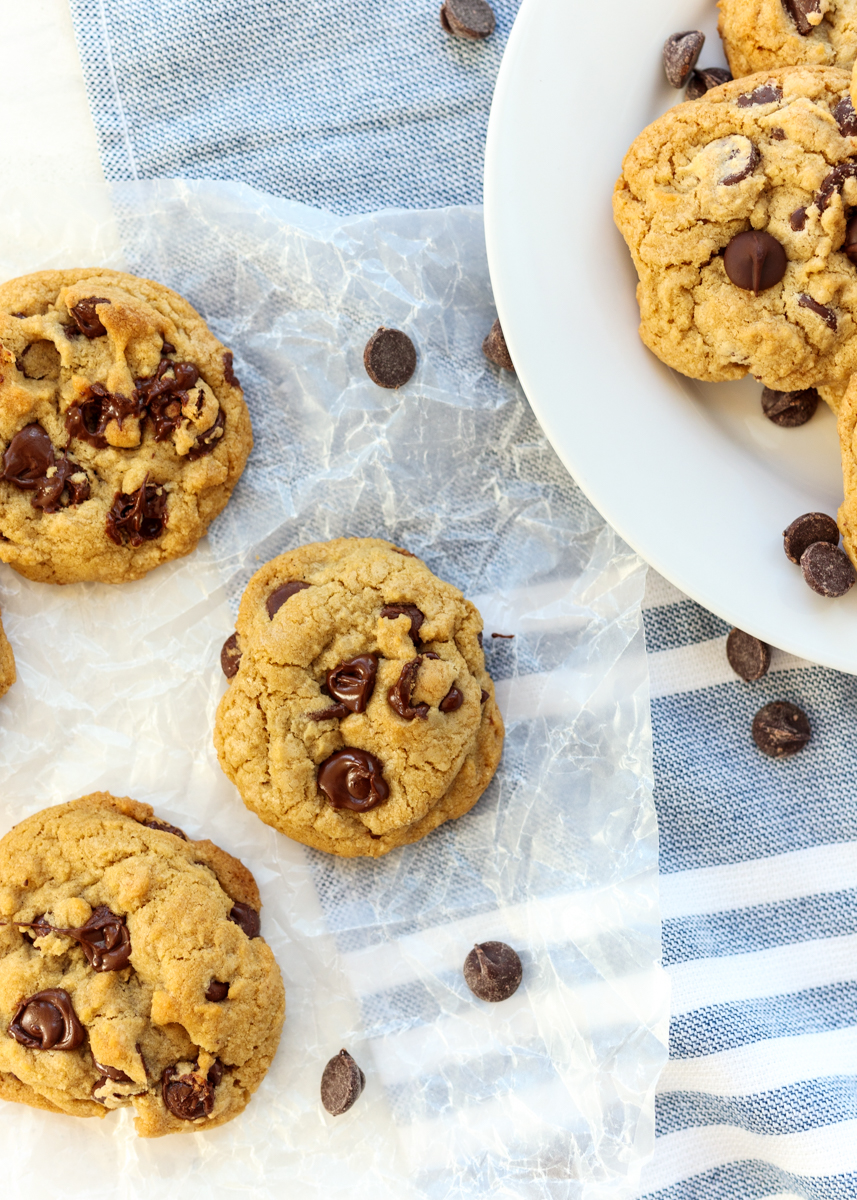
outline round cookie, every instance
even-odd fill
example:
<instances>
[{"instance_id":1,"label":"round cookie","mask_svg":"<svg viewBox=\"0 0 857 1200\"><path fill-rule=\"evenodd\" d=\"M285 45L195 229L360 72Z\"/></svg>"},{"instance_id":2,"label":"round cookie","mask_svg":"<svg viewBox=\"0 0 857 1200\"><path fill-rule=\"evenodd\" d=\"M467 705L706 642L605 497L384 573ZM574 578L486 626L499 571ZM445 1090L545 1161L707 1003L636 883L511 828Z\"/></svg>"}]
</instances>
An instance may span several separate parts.
<instances>
[{"instance_id":1,"label":"round cookie","mask_svg":"<svg viewBox=\"0 0 857 1200\"><path fill-rule=\"evenodd\" d=\"M850 206L857 204L857 119L849 95L850 76L833 68L795 67L759 74L717 87L695 102L678 105L644 130L629 150L614 195L614 217L633 255L639 278L640 334L645 343L661 360L690 377L713 381L739 378L750 372L765 385L782 392L842 383L857 367L857 268L843 252ZM752 290L754 254L762 268L758 294ZM761 236L747 246L732 240L753 230ZM768 254L773 240L783 258ZM728 258L737 246L737 262Z\"/></svg>"},{"instance_id":2,"label":"round cookie","mask_svg":"<svg viewBox=\"0 0 857 1200\"><path fill-rule=\"evenodd\" d=\"M718 27L732 74L735 78L788 66L807 65L828 66L851 71L857 57L857 0L719 0L720 13Z\"/></svg>"},{"instance_id":3,"label":"round cookie","mask_svg":"<svg viewBox=\"0 0 857 1200\"><path fill-rule=\"evenodd\" d=\"M0 285L0 558L31 579L59 584L89 580L116 583L139 578L160 564L190 552L228 501L253 445L249 415L228 352L187 302L165 286L119 272L95 268L37 273Z\"/></svg>"},{"instance_id":4,"label":"round cookie","mask_svg":"<svg viewBox=\"0 0 857 1200\"><path fill-rule=\"evenodd\" d=\"M189 841L180 830L156 819L148 805L99 793L36 813L13 828L0 844L0 1098L70 1115L103 1116L112 1109L133 1104L140 1136L202 1131L226 1123L245 1108L274 1058L284 1017L284 992L273 953L259 935L259 895L253 878L240 862L208 841Z\"/></svg>"},{"instance_id":5,"label":"round cookie","mask_svg":"<svg viewBox=\"0 0 857 1200\"><path fill-rule=\"evenodd\" d=\"M0 698L4 695L16 680L16 671L13 653L0 620Z\"/></svg>"},{"instance_id":6,"label":"round cookie","mask_svg":"<svg viewBox=\"0 0 857 1200\"><path fill-rule=\"evenodd\" d=\"M468 812L490 782L500 758L504 729L484 660L479 612L456 588L436 578L421 560L381 539L342 539L302 547L275 558L252 576L241 602L236 629L221 660L231 683L218 708L214 738L222 768L238 788L246 805L266 822L304 844L342 856L378 856L419 839L444 822Z\"/></svg>"}]
</instances>

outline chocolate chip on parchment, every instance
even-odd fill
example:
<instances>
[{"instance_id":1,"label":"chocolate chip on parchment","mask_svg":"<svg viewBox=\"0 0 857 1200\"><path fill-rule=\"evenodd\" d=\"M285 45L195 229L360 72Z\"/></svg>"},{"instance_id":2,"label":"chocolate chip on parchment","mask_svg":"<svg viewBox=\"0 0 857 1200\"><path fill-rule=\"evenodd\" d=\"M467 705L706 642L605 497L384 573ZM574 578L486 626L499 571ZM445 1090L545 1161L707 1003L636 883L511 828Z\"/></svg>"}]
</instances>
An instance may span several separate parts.
<instances>
[{"instance_id":1,"label":"chocolate chip on parchment","mask_svg":"<svg viewBox=\"0 0 857 1200\"><path fill-rule=\"evenodd\" d=\"M216 980L211 980L204 994L206 999L213 1002L219 1002L223 1000L227 997L229 989L229 983Z\"/></svg>"},{"instance_id":2,"label":"chocolate chip on parchment","mask_svg":"<svg viewBox=\"0 0 857 1200\"><path fill-rule=\"evenodd\" d=\"M514 639L515 635L510 635L504 634L497 632L492 632L491 636L493 640L494 639L498 639L509 640Z\"/></svg>"},{"instance_id":3,"label":"chocolate chip on parchment","mask_svg":"<svg viewBox=\"0 0 857 1200\"><path fill-rule=\"evenodd\" d=\"M845 239L843 246L843 251L852 263L857 265L857 212L849 218L846 227Z\"/></svg>"},{"instance_id":4,"label":"chocolate chip on parchment","mask_svg":"<svg viewBox=\"0 0 857 1200\"><path fill-rule=\"evenodd\" d=\"M769 669L771 657L770 647L759 639L734 627L727 636L726 651L728 662L737 675L748 682L756 681L764 676Z\"/></svg>"},{"instance_id":5,"label":"chocolate chip on parchment","mask_svg":"<svg viewBox=\"0 0 857 1200\"><path fill-rule=\"evenodd\" d=\"M800 564L804 579L813 591L822 596L830 598L842 596L848 592L857 580L854 568L850 560L843 550L827 541L819 541L808 546L801 556Z\"/></svg>"},{"instance_id":6,"label":"chocolate chip on parchment","mask_svg":"<svg viewBox=\"0 0 857 1200\"><path fill-rule=\"evenodd\" d=\"M792 563L799 564L804 551L813 543L823 541L838 547L840 533L836 521L826 514L816 512L802 515L790 524L783 533L785 553Z\"/></svg>"},{"instance_id":7,"label":"chocolate chip on parchment","mask_svg":"<svg viewBox=\"0 0 857 1200\"><path fill-rule=\"evenodd\" d=\"M318 786L333 809L345 808L352 811L367 812L384 802L389 797L389 787L383 776L383 766L379 759L367 751L350 746L335 752L322 762L318 770Z\"/></svg>"},{"instance_id":8,"label":"chocolate chip on parchment","mask_svg":"<svg viewBox=\"0 0 857 1200\"><path fill-rule=\"evenodd\" d=\"M162 1095L165 1106L172 1114L180 1119L190 1121L209 1116L214 1105L214 1086L198 1072L177 1076L175 1067L164 1068L162 1076Z\"/></svg>"},{"instance_id":9,"label":"chocolate chip on parchment","mask_svg":"<svg viewBox=\"0 0 857 1200\"><path fill-rule=\"evenodd\" d=\"M679 89L685 86L695 66L705 41L705 34L698 30L692 30L674 34L667 38L663 47L662 58L664 70L668 83L673 87Z\"/></svg>"},{"instance_id":10,"label":"chocolate chip on parchment","mask_svg":"<svg viewBox=\"0 0 857 1200\"><path fill-rule=\"evenodd\" d=\"M392 604L383 606L380 614L381 618L395 619L402 615L408 616L411 623L409 634L415 645L419 645L419 631L425 619L424 615L415 605L401 604Z\"/></svg>"},{"instance_id":11,"label":"chocolate chip on parchment","mask_svg":"<svg viewBox=\"0 0 857 1200\"><path fill-rule=\"evenodd\" d=\"M780 392L766 387L762 394L761 404L765 416L776 425L783 428L795 428L807 423L816 412L819 402L817 389L809 388L798 391Z\"/></svg>"},{"instance_id":12,"label":"chocolate chip on parchment","mask_svg":"<svg viewBox=\"0 0 857 1200\"><path fill-rule=\"evenodd\" d=\"M765 706L755 715L752 725L752 737L759 749L768 756L776 758L787 757L796 753L807 744L811 736L810 724L806 714L794 704L784 701L775 701Z\"/></svg>"},{"instance_id":13,"label":"chocolate chip on parchment","mask_svg":"<svg viewBox=\"0 0 857 1200\"><path fill-rule=\"evenodd\" d=\"M396 389L408 382L416 368L417 358L414 344L406 334L398 330L380 327L367 342L364 352L364 365L368 375L378 386L390 389Z\"/></svg>"},{"instance_id":14,"label":"chocolate chip on parchment","mask_svg":"<svg viewBox=\"0 0 857 1200\"><path fill-rule=\"evenodd\" d=\"M759 86L749 93L739 95L737 102L738 107L741 108L778 102L782 99L782 89L774 83L767 83Z\"/></svg>"},{"instance_id":15,"label":"chocolate chip on parchment","mask_svg":"<svg viewBox=\"0 0 857 1200\"><path fill-rule=\"evenodd\" d=\"M482 346L483 353L488 360L501 368L511 372L516 372L510 355L499 319L495 319L489 332L483 341Z\"/></svg>"},{"instance_id":16,"label":"chocolate chip on parchment","mask_svg":"<svg viewBox=\"0 0 857 1200\"><path fill-rule=\"evenodd\" d=\"M228 920L234 923L252 940L260 936L261 924L259 912L246 903L235 901L228 915Z\"/></svg>"},{"instance_id":17,"label":"chocolate chip on parchment","mask_svg":"<svg viewBox=\"0 0 857 1200\"><path fill-rule=\"evenodd\" d=\"M279 586L267 599L266 606L269 617L272 620L281 607L295 594L310 587L307 583L296 581L289 581Z\"/></svg>"},{"instance_id":18,"label":"chocolate chip on parchment","mask_svg":"<svg viewBox=\"0 0 857 1200\"><path fill-rule=\"evenodd\" d=\"M440 13L440 22L445 31L456 36L472 40L481 40L491 35L494 31L496 23L493 10L486 0L444 0Z\"/></svg>"},{"instance_id":19,"label":"chocolate chip on parchment","mask_svg":"<svg viewBox=\"0 0 857 1200\"><path fill-rule=\"evenodd\" d=\"M824 322L832 331L836 331L838 322L836 315L833 310L817 301L807 294L800 294L798 301L798 305L809 310L821 318Z\"/></svg>"},{"instance_id":20,"label":"chocolate chip on parchment","mask_svg":"<svg viewBox=\"0 0 857 1200\"><path fill-rule=\"evenodd\" d=\"M365 1087L365 1076L350 1054L343 1048L339 1054L335 1056L326 1064L322 1076L320 1088L321 1102L330 1115L342 1115L351 1108Z\"/></svg>"},{"instance_id":21,"label":"chocolate chip on parchment","mask_svg":"<svg viewBox=\"0 0 857 1200\"><path fill-rule=\"evenodd\" d=\"M85 1040L85 1032L75 1013L69 993L63 989L51 988L39 992L19 1002L8 1028L9 1036L28 1049L43 1050L74 1050Z\"/></svg>"},{"instance_id":22,"label":"chocolate chip on parchment","mask_svg":"<svg viewBox=\"0 0 857 1200\"><path fill-rule=\"evenodd\" d=\"M522 965L518 954L506 944L498 941L489 941L475 946L464 961L463 972L466 983L475 996L483 1000L491 1002L499 1002L508 998L517 990L522 978Z\"/></svg>"},{"instance_id":23,"label":"chocolate chip on parchment","mask_svg":"<svg viewBox=\"0 0 857 1200\"><path fill-rule=\"evenodd\" d=\"M820 0L782 0L783 6L786 12L793 20L799 33L803 36L808 36L816 28L816 24L810 23L807 15L820 13Z\"/></svg>"},{"instance_id":24,"label":"chocolate chip on parchment","mask_svg":"<svg viewBox=\"0 0 857 1200\"><path fill-rule=\"evenodd\" d=\"M732 80L732 74L725 68L695 69L691 74L685 96L685 100L695 100L700 98L708 91Z\"/></svg>"},{"instance_id":25,"label":"chocolate chip on parchment","mask_svg":"<svg viewBox=\"0 0 857 1200\"><path fill-rule=\"evenodd\" d=\"M236 631L225 641L221 650L220 661L223 673L227 679L233 678L237 673L241 662L242 652L238 644L238 636Z\"/></svg>"},{"instance_id":26,"label":"chocolate chip on parchment","mask_svg":"<svg viewBox=\"0 0 857 1200\"><path fill-rule=\"evenodd\" d=\"M724 265L726 273L731 282L741 289L751 291L756 295L780 282L785 274L787 265L786 253L780 242L767 232L749 230L734 236L724 251Z\"/></svg>"}]
</instances>

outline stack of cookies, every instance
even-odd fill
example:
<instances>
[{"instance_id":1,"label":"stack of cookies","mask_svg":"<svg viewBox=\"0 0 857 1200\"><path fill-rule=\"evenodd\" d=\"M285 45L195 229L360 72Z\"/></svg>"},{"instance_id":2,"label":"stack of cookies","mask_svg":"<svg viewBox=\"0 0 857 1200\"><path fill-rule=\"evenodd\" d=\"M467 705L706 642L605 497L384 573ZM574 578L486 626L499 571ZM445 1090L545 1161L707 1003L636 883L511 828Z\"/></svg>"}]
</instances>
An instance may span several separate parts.
<instances>
[{"instance_id":1,"label":"stack of cookies","mask_svg":"<svg viewBox=\"0 0 857 1200\"><path fill-rule=\"evenodd\" d=\"M734 79L726 71L694 69L704 37L695 31L677 34L666 43L664 59L669 80L695 97L671 109L641 133L627 153L614 196L614 215L637 266L642 340L664 363L697 380L734 380L751 373L765 389L765 413L782 425L798 425L810 417L819 396L837 413L845 492L838 523L847 555L857 566L857 115L852 77L857 48L857 2L844 0L721 0L720 30ZM839 550L842 563L834 563L849 588L856 576Z\"/></svg>"}]
</instances>

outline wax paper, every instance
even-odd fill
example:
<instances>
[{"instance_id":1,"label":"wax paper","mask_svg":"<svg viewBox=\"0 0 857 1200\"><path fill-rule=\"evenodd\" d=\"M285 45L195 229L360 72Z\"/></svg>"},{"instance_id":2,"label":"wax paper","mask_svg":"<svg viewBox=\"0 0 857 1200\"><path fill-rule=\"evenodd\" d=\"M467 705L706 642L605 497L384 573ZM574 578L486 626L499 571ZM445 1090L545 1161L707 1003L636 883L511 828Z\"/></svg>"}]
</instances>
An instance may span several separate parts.
<instances>
[{"instance_id":1,"label":"wax paper","mask_svg":"<svg viewBox=\"0 0 857 1200\"><path fill-rule=\"evenodd\" d=\"M162 182L118 185L113 199L129 268L175 287L201 311L234 355L253 418L256 446L234 497L197 552L130 585L39 586L0 568L0 598L20 677L0 706L0 819L3 831L32 811L100 788L153 803L159 816L240 856L255 873L263 897L262 928L283 970L288 1016L276 1061L244 1114L222 1129L149 1141L135 1139L129 1110L91 1122L0 1104L3 1198L53 1194L68 1198L232 1195L429 1200L493 1196L590 1198L628 1194L653 1143L653 1092L666 1052L667 993L660 961L656 826L652 800L647 678L640 613L645 567L586 503L546 442L515 379L485 361L480 344L495 317L478 208L382 213L346 221L230 183ZM502 763L491 786L471 813L379 861L343 860L304 848L259 822L219 770L210 733L224 683L218 657L247 578L263 561L291 547L339 535L381 535L411 550L478 604L485 621L485 649L508 731ZM472 997L460 969L475 941L508 941L522 956L525 978L515 997L493 1006ZM416 376L398 392L375 387L362 368L363 346L380 324L404 329L418 348ZM349 1113L332 1119L318 1102L322 1066L346 1047L366 1073L366 1090Z\"/></svg>"}]
</instances>

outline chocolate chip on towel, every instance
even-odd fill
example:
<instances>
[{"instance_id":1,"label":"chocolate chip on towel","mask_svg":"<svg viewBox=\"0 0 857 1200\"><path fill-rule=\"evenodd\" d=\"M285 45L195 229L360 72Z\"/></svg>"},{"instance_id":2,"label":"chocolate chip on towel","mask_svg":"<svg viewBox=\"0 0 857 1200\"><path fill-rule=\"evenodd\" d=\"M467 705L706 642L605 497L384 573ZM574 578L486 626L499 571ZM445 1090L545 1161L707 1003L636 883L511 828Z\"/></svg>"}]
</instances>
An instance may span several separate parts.
<instances>
[{"instance_id":1,"label":"chocolate chip on towel","mask_svg":"<svg viewBox=\"0 0 857 1200\"><path fill-rule=\"evenodd\" d=\"M339 1054L333 1057L325 1066L321 1080L320 1093L323 1106L332 1115L342 1115L351 1108L365 1087L365 1075L348 1052L343 1048Z\"/></svg>"},{"instance_id":2,"label":"chocolate chip on towel","mask_svg":"<svg viewBox=\"0 0 857 1200\"><path fill-rule=\"evenodd\" d=\"M737 675L749 683L763 677L769 669L771 657L770 648L762 641L734 627L727 636L726 653L730 665Z\"/></svg>"},{"instance_id":3,"label":"chocolate chip on towel","mask_svg":"<svg viewBox=\"0 0 857 1200\"><path fill-rule=\"evenodd\" d=\"M397 389L409 381L415 370L417 361L416 351L413 342L406 334L398 330L380 327L367 342L364 352L364 367L373 382L384 388Z\"/></svg>"},{"instance_id":4,"label":"chocolate chip on towel","mask_svg":"<svg viewBox=\"0 0 857 1200\"><path fill-rule=\"evenodd\" d=\"M518 954L506 944L498 941L491 941L475 945L465 960L463 974L468 987L480 999L491 1002L499 1002L509 997L517 990L522 978L522 965Z\"/></svg>"},{"instance_id":5,"label":"chocolate chip on towel","mask_svg":"<svg viewBox=\"0 0 857 1200\"><path fill-rule=\"evenodd\" d=\"M808 546L801 556L800 565L805 581L819 595L830 598L842 596L849 591L857 579L852 563L844 552L836 546L826 541L819 541Z\"/></svg>"},{"instance_id":6,"label":"chocolate chip on towel","mask_svg":"<svg viewBox=\"0 0 857 1200\"><path fill-rule=\"evenodd\" d=\"M809 388L798 391L780 392L767 387L763 391L761 403L765 416L776 425L783 428L796 428L808 422L816 411L819 403L819 395L815 388Z\"/></svg>"},{"instance_id":7,"label":"chocolate chip on towel","mask_svg":"<svg viewBox=\"0 0 857 1200\"><path fill-rule=\"evenodd\" d=\"M681 88L685 86L695 66L706 37L701 31L692 30L671 35L664 44L662 55L664 69L667 80L672 87Z\"/></svg>"},{"instance_id":8,"label":"chocolate chip on towel","mask_svg":"<svg viewBox=\"0 0 857 1200\"><path fill-rule=\"evenodd\" d=\"M494 31L496 22L494 12L486 0L445 0L440 11L441 26L450 34L471 40L481 40L491 35Z\"/></svg>"},{"instance_id":9,"label":"chocolate chip on towel","mask_svg":"<svg viewBox=\"0 0 857 1200\"><path fill-rule=\"evenodd\" d=\"M731 81L733 77L729 71L723 68L695 69L691 75L685 95L685 100L694 100L702 97L707 91L724 83Z\"/></svg>"},{"instance_id":10,"label":"chocolate chip on towel","mask_svg":"<svg viewBox=\"0 0 857 1200\"><path fill-rule=\"evenodd\" d=\"M483 341L482 347L485 357L494 364L513 373L515 370L505 339L499 319L495 319L489 332Z\"/></svg>"},{"instance_id":11,"label":"chocolate chip on towel","mask_svg":"<svg viewBox=\"0 0 857 1200\"><path fill-rule=\"evenodd\" d=\"M785 553L792 563L799 564L804 551L815 542L827 542L835 546L839 543L839 529L834 519L826 514L816 512L802 515L790 524L783 533Z\"/></svg>"},{"instance_id":12,"label":"chocolate chip on towel","mask_svg":"<svg viewBox=\"0 0 857 1200\"><path fill-rule=\"evenodd\" d=\"M759 749L768 756L776 758L790 756L796 753L806 745L810 739L811 733L809 721L805 713L795 705L784 701L775 701L762 708L754 718L752 726L752 736Z\"/></svg>"}]
</instances>

